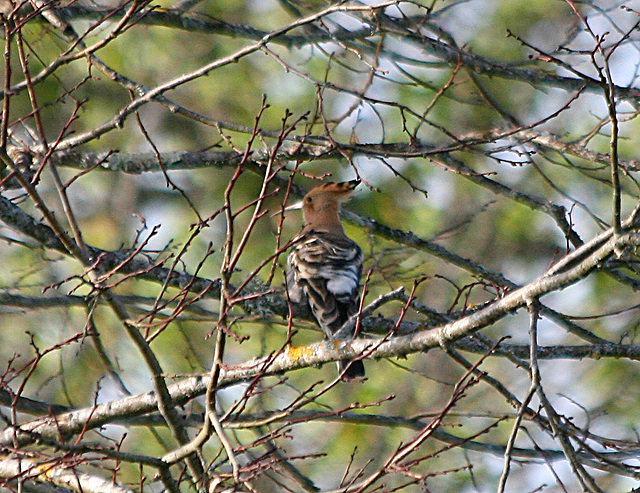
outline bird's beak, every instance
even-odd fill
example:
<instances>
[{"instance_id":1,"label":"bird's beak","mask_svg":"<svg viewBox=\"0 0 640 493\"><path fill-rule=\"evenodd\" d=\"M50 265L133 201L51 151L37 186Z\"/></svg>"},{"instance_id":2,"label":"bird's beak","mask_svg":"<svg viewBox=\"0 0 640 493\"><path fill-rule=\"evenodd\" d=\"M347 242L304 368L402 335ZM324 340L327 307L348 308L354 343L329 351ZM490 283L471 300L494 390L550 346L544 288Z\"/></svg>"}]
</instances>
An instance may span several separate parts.
<instances>
[{"instance_id":1,"label":"bird's beak","mask_svg":"<svg viewBox=\"0 0 640 493\"><path fill-rule=\"evenodd\" d=\"M301 210L303 207L303 201L299 201L299 202L293 204L273 213L271 216L272 217L276 216L290 210Z\"/></svg>"}]
</instances>

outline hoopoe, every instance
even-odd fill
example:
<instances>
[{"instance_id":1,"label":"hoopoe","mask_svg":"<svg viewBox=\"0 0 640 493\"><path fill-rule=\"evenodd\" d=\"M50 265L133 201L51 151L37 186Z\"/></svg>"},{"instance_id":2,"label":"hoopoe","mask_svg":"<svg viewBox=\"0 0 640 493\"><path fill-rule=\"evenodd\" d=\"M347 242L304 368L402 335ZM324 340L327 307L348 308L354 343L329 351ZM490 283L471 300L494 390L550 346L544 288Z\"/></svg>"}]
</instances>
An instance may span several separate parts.
<instances>
[{"instance_id":1,"label":"hoopoe","mask_svg":"<svg viewBox=\"0 0 640 493\"><path fill-rule=\"evenodd\" d=\"M339 218L340 204L346 201L360 181L354 180L348 182L334 183L327 183L314 188L298 203L285 209L302 209L305 225L300 235L301 239L292 249L288 257L288 270L286 278L286 285L291 302L304 307L308 306L317 322L324 332L327 338L331 340L349 318L359 310L359 295L363 256L360 247L346 235ZM340 374L347 367L342 379L348 381L364 378L365 373L363 362L359 360L350 362L344 361L337 362Z\"/></svg>"}]
</instances>

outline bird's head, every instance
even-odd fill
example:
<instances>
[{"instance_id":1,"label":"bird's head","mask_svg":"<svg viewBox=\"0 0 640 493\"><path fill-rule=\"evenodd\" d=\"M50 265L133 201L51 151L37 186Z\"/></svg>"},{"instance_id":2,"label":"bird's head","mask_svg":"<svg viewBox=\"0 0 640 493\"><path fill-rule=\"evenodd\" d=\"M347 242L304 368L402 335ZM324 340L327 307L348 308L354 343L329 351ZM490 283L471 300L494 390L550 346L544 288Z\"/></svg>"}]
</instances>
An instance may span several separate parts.
<instances>
[{"instance_id":1,"label":"bird's head","mask_svg":"<svg viewBox=\"0 0 640 493\"><path fill-rule=\"evenodd\" d=\"M353 180L349 181L336 183L330 182L317 186L308 192L301 201L285 208L284 211L302 209L306 228L312 230L338 233L343 231L339 218L339 214L340 204L348 200L353 190L360 184L360 180Z\"/></svg>"}]
</instances>

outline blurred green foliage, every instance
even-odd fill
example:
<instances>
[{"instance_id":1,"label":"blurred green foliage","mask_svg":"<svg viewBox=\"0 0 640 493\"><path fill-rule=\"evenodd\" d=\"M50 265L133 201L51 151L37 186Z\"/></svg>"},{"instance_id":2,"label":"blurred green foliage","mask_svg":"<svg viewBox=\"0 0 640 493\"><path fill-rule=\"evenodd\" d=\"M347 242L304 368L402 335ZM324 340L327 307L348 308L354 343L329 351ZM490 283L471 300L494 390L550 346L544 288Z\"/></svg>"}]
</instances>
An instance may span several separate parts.
<instances>
[{"instance_id":1,"label":"blurred green foliage","mask_svg":"<svg viewBox=\"0 0 640 493\"><path fill-rule=\"evenodd\" d=\"M408 18L409 33L376 33L376 22L356 12L331 14L318 23L290 30L300 47L279 40L162 95L203 118L188 118L157 102L146 103L120 127L90 139L76 151L130 155L132 160L154 153L246 150L254 126L269 133L254 139L253 152L272 148L282 127L305 115L290 136L330 137L345 148L326 156L276 161L281 181L269 184L264 216L257 221L230 282L237 286L301 228L301 217L287 212L281 239L276 237L279 220L269 216L281 207L288 178L296 168L295 183L307 189L323 180L362 178L363 184L346 209L406 234L428 241L518 284L530 283L567 252L567 240L552 216L513 197L519 192L534 201L565 207L569 223L586 242L612 221L611 190L608 165L546 147L533 138L511 139L516 128L529 125L540 136L552 135L561 144L576 142L592 152L609 153L609 127L602 93L539 82L533 75L546 74L577 77L549 59L554 56L594 77L588 58L593 47L567 1L423 2L425 19ZM109 251L134 249L148 239L146 259L166 258L166 266L209 279L219 278L227 239L223 196L236 167L200 163L198 168L154 173L136 175L98 168L80 176L79 163L62 158L59 167L67 193L85 243ZM110 310L99 305L91 318L79 302L73 307L3 306L0 312L0 372L8 367L7 384L16 392L37 349L51 348L76 335L77 340L46 353L27 380L23 395L54 404L81 406L126 395L109 375L108 360L133 394L151 391L152 382L139 354ZM152 89L231 55L259 40L239 29L244 25L267 32L293 22L295 9L308 16L332 4L323 2L221 2L198 3L197 18L222 20L238 29L235 35L158 26L152 21L133 25L95 54L117 73ZM373 233L350 222L345 231L363 247L368 285L366 303L402 285L408 294L419 279L415 300L453 320L508 291L454 260ZM338 384L304 410L348 409L352 403L371 404L353 412L407 417L439 415L466 370L442 351L435 350L392 360L366 361L368 381L360 386ZM175 314L176 300L157 308L178 292L150 281L127 280L113 288L119 296L141 297L126 303L146 336L160 331L150 344L168 377L207 372L211 366L219 305L215 296ZM582 423L593 409L601 435L633 440L638 422L634 405L637 369L633 359L574 360L567 357L571 369L558 378L556 361L541 363L548 396L566 413ZM357 447L351 470L376 468L419 431L406 428L322 421L290 425L275 442L291 455L326 454L318 459L300 461L300 470L324 488L335 488ZM90 131L110 120L139 95L114 82L84 57L62 66L33 88L48 145ZM87 267L2 227L0 292L37 298L51 296L86 297L93 293L81 278ZM588 318L575 323L612 342L636 343L638 319L635 309L613 317L606 314L637 304L631 286L599 273L549 301L553 309ZM451 447L433 438L418 447L416 455L434 457L420 465L434 491L485 491L496 487L504 458ZM483 381L470 387L441 428L448 433L502 445L507 442L516 410ZM287 321L273 314L262 318L234 308L224 363L234 365L280 350L288 341ZM248 399L246 413L283 409L317 382L335 379L335 364L266 378L259 388L265 391ZM38 17L22 30L32 77L69 48L69 42ZM234 221L234 249L246 231L262 186L262 167L246 165L230 195ZM416 35L455 41L455 49L490 59L506 71L528 69L532 77L507 76L445 61ZM522 399L529 385L529 375L516 358L488 358L480 367ZM156 457L175 446L165 428L129 427L124 449ZM584 2L578 6L600 33L606 24L619 40L627 11L609 9L607 2ZM11 95L8 120L16 134L37 126L26 90ZM483 333L495 339L505 336L526 345L529 321L525 315L503 319ZM625 113L620 149L623 160L639 159L634 106L620 104ZM36 189L61 220L66 217L51 172L46 166ZM286 255L265 264L256 278L265 283L274 266L270 289L281 290ZM309 321L294 325L293 345L306 345L323 339L320 331ZM637 66L637 49L633 61L612 65L616 82L634 88L638 77L627 65ZM543 465L514 471L512 481L536 488L535 470L554 482ZM555 344L587 344L557 325L540 335ZM638 202L632 170L623 180L625 216ZM115 23L106 21L84 39L87 46L106 39ZM222 412L241 396L245 384L221 392ZM39 221L41 215L19 191L5 193ZM12 84L23 78L14 37L11 41ZM610 472L608 491L623 491L631 482ZM387 318L399 317L404 302L396 301L377 311ZM131 464L123 466L124 482L138 482L139 470ZM245 444L258 438L260 431L239 431L233 438ZM622 41L620 50L639 45L635 31ZM93 22L78 16L72 27L83 33ZM341 31L371 30L371 35L352 40ZM356 147L376 144L389 147L366 155ZM549 55L547 59L506 33L510 32ZM411 478L398 473L388 484L392 488ZM203 400L187 405L187 412L202 413ZM213 440L205 450L216 458L221 446ZM406 321L422 321L424 315L409 309ZM103 434L117 441L123 431L114 427ZM443 152L411 155L423 145ZM90 326L98 333L105 352L91 339ZM162 1L156 7L173 10L175 2ZM542 448L559 448L545 435ZM398 9L389 8L389 15L402 20ZM256 124L264 100L269 105ZM469 171L455 170L452 159ZM481 356L463 353L473 363ZM557 117L533 126L557 111ZM532 447L524 437L516 445ZM576 51L556 49L564 43ZM488 182L503 186L499 193Z\"/></svg>"}]
</instances>

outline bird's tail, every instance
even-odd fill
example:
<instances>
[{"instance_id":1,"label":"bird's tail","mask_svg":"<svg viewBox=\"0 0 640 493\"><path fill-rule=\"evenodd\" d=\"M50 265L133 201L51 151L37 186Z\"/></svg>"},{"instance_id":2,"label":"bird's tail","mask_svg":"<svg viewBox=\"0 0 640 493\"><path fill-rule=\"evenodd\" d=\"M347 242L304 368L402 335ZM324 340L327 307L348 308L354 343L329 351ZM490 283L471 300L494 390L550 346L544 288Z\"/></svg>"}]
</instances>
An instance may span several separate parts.
<instances>
[{"instance_id":1,"label":"bird's tail","mask_svg":"<svg viewBox=\"0 0 640 493\"><path fill-rule=\"evenodd\" d=\"M365 370L363 362L360 360L355 361L337 361L338 371L341 375L343 371L345 371L341 378L343 381L347 382L357 380L362 380L365 376Z\"/></svg>"}]
</instances>

